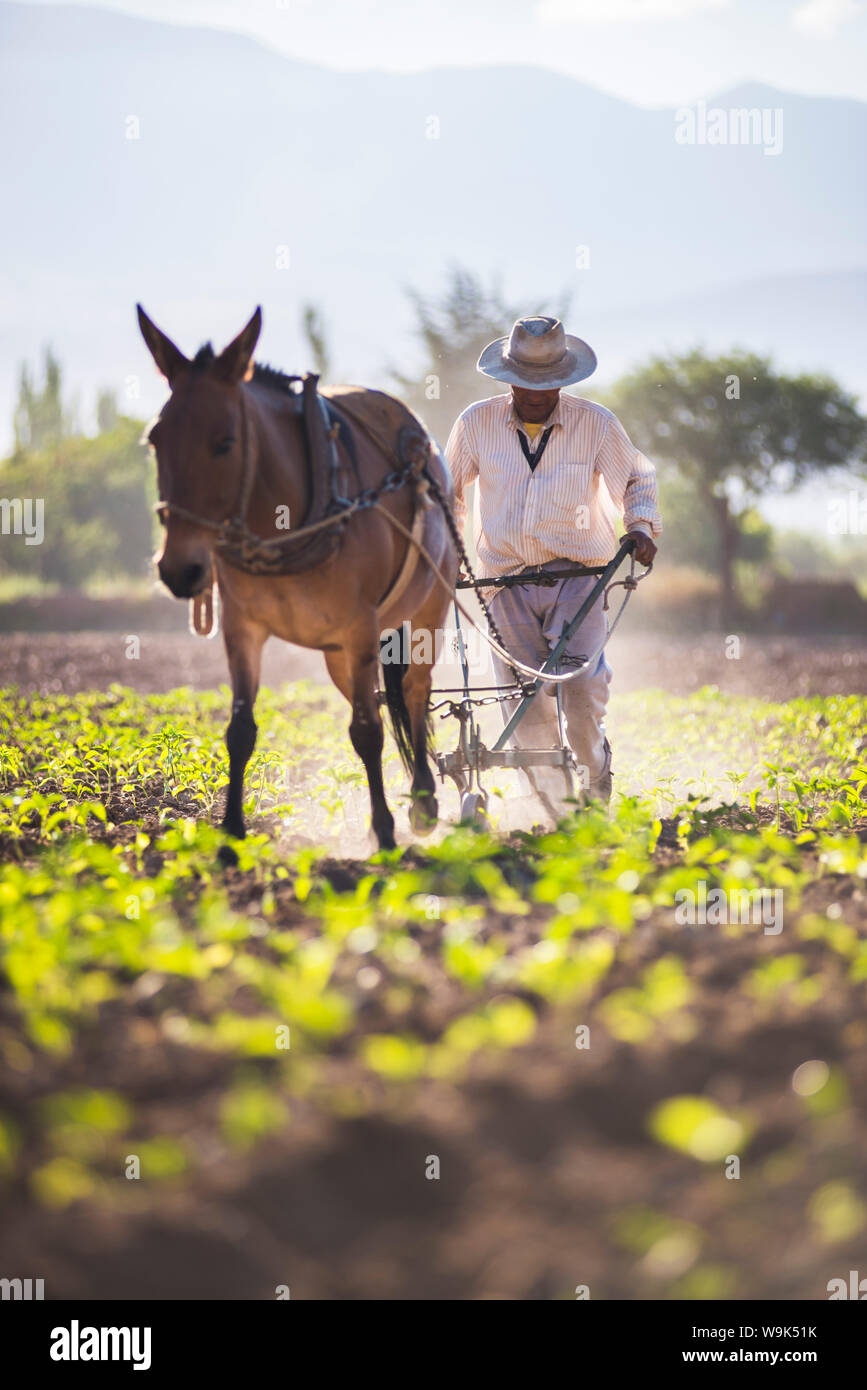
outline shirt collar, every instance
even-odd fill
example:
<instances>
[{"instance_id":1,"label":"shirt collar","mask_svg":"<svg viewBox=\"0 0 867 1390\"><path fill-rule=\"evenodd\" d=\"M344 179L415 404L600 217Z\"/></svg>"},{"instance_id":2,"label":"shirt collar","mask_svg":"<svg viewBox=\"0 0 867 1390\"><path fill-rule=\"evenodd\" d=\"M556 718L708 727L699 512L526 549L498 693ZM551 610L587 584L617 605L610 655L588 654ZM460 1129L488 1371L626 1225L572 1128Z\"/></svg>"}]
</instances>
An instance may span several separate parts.
<instances>
[{"instance_id":1,"label":"shirt collar","mask_svg":"<svg viewBox=\"0 0 867 1390\"><path fill-rule=\"evenodd\" d=\"M544 430L550 427L563 427L562 410L562 395L551 414L540 424ZM507 426L513 429L525 428L525 422L521 421L515 409L514 404L509 396L509 406L507 418Z\"/></svg>"}]
</instances>

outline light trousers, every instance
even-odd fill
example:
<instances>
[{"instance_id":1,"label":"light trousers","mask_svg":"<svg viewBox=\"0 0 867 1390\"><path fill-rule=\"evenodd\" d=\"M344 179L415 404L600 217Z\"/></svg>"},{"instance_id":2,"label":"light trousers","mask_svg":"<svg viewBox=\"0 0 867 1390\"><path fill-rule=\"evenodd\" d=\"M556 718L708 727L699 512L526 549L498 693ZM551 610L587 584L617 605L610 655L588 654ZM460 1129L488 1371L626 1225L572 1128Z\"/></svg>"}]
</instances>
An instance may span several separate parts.
<instances>
[{"instance_id":1,"label":"light trousers","mask_svg":"<svg viewBox=\"0 0 867 1390\"><path fill-rule=\"evenodd\" d=\"M489 606L509 653L539 670L598 579L592 576L575 576L557 581L552 587L530 584L498 589ZM578 763L575 793L579 800L598 799L607 802L611 793L611 750L605 732L605 717L611 674L603 651L584 673L560 685L566 740ZM554 686L549 684L536 695L510 740L512 747L545 749L561 746ZM601 595L568 643L558 669L563 673L576 668L576 659L590 656L602 644L608 630ZM526 777L550 816L557 817L574 808L564 801L568 789L561 770L554 768L527 768ZM514 682L508 664L493 653L497 683L506 685ZM515 702L501 704L505 723L515 713ZM568 561L551 561L541 568L562 569Z\"/></svg>"}]
</instances>

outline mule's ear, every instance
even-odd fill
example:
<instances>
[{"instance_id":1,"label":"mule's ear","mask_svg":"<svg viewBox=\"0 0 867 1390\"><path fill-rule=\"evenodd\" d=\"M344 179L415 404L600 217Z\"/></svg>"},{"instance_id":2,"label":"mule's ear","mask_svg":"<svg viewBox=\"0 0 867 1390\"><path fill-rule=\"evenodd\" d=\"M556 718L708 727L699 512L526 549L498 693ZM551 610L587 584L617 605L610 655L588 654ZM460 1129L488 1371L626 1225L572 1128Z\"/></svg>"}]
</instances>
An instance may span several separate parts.
<instances>
[{"instance_id":1,"label":"mule's ear","mask_svg":"<svg viewBox=\"0 0 867 1390\"><path fill-rule=\"evenodd\" d=\"M236 382L247 378L251 364L253 355L262 327L262 314L261 307L257 307L249 322L241 332L222 352L217 358L212 369L215 374L229 381Z\"/></svg>"},{"instance_id":2,"label":"mule's ear","mask_svg":"<svg viewBox=\"0 0 867 1390\"><path fill-rule=\"evenodd\" d=\"M174 344L148 317L139 303L137 309L138 320L141 332L159 370L171 384L174 378L183 367L189 366L189 361Z\"/></svg>"}]
</instances>

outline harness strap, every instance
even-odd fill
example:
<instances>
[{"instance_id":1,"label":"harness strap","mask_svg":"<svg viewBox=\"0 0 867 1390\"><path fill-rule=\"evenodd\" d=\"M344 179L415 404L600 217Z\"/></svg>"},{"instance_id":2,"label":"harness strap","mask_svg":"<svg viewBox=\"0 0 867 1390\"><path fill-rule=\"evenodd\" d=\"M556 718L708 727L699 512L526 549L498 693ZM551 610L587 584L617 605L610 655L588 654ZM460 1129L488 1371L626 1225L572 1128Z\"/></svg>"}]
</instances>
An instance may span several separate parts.
<instances>
[{"instance_id":1,"label":"harness strap","mask_svg":"<svg viewBox=\"0 0 867 1390\"><path fill-rule=\"evenodd\" d=\"M248 410L243 388L240 392L241 452L243 474L235 521L243 526L246 517L254 481L254 469L250 461L249 452L249 433Z\"/></svg>"},{"instance_id":2,"label":"harness strap","mask_svg":"<svg viewBox=\"0 0 867 1390\"><path fill-rule=\"evenodd\" d=\"M418 566L427 507L423 498L415 504L410 540L401 568L395 580L377 607L377 618L381 619L384 614L404 593L408 587Z\"/></svg>"}]
</instances>

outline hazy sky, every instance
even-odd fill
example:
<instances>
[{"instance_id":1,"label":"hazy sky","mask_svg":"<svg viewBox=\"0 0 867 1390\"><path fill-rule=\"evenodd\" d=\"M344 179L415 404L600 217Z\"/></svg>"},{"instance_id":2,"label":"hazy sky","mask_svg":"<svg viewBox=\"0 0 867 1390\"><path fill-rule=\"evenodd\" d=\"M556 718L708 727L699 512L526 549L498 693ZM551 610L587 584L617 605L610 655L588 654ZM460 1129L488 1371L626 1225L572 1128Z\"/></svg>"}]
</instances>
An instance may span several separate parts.
<instances>
[{"instance_id":1,"label":"hazy sky","mask_svg":"<svg viewBox=\"0 0 867 1390\"><path fill-rule=\"evenodd\" d=\"M692 101L747 79L756 79L791 91L867 97L867 0L112 0L100 6L176 23L225 28L252 35L293 56L338 68L373 68L405 71L440 66L522 62L556 69L642 105L669 105Z\"/></svg>"}]
</instances>

